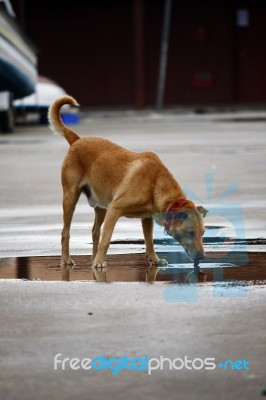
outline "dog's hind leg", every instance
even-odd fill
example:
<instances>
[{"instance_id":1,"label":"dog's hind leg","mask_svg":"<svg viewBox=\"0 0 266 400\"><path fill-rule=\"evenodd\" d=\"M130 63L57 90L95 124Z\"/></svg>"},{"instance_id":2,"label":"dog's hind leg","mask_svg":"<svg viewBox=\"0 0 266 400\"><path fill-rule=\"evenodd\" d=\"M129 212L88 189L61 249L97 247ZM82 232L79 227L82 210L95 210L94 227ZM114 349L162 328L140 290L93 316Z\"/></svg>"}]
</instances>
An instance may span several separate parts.
<instances>
[{"instance_id":1,"label":"dog's hind leg","mask_svg":"<svg viewBox=\"0 0 266 400\"><path fill-rule=\"evenodd\" d=\"M168 265L167 261L163 259L159 259L155 252L154 248L153 235L153 219L151 218L144 218L146 219L142 219L142 225L145 242L146 248L146 255L149 261L150 262L154 265Z\"/></svg>"},{"instance_id":2,"label":"dog's hind leg","mask_svg":"<svg viewBox=\"0 0 266 400\"><path fill-rule=\"evenodd\" d=\"M107 210L96 206L94 209L95 213L95 219L94 224L92 230L93 248L92 259L94 260L95 257L97 253L100 237L101 227L103 223L106 213Z\"/></svg>"},{"instance_id":3,"label":"dog's hind leg","mask_svg":"<svg viewBox=\"0 0 266 400\"><path fill-rule=\"evenodd\" d=\"M62 232L61 240L62 248L61 267L67 269L69 272L69 267L75 263L70 259L69 250L70 228L76 204L80 196L81 191L77 188L73 188L69 189L64 187L63 202L63 214L64 224Z\"/></svg>"}]
</instances>

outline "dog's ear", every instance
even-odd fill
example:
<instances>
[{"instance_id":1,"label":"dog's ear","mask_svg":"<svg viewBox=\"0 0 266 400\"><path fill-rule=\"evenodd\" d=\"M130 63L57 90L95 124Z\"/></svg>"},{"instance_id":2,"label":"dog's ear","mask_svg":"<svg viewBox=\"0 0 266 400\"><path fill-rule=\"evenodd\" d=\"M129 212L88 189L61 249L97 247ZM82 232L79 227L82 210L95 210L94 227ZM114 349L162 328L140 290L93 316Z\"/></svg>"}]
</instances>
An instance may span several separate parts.
<instances>
[{"instance_id":1,"label":"dog's ear","mask_svg":"<svg viewBox=\"0 0 266 400\"><path fill-rule=\"evenodd\" d=\"M197 206L197 209L200 213L201 214L203 215L203 219L205 217L208 212L208 210L202 206Z\"/></svg>"}]
</instances>

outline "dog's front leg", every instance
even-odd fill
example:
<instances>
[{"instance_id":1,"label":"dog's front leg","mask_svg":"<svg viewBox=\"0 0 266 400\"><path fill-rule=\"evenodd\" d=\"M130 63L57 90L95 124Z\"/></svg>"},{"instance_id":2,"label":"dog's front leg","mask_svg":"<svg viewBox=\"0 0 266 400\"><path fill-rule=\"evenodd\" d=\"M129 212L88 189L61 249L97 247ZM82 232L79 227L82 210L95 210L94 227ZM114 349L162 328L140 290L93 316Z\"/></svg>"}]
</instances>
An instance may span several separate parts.
<instances>
[{"instance_id":1,"label":"dog's front leg","mask_svg":"<svg viewBox=\"0 0 266 400\"><path fill-rule=\"evenodd\" d=\"M104 268L107 266L106 259L106 255L110 242L115 225L121 214L114 206L113 204L110 204L107 210L106 215L104 221L103 229L100 241L98 248L97 253L93 261L93 267L100 268Z\"/></svg>"},{"instance_id":2,"label":"dog's front leg","mask_svg":"<svg viewBox=\"0 0 266 400\"><path fill-rule=\"evenodd\" d=\"M150 262L154 265L168 265L167 261L163 259L159 259L155 252L154 248L153 235L153 219L151 218L144 218L146 219L142 219L142 225L143 231L146 247L146 255L149 261Z\"/></svg>"},{"instance_id":3,"label":"dog's front leg","mask_svg":"<svg viewBox=\"0 0 266 400\"><path fill-rule=\"evenodd\" d=\"M98 249L99 242L100 236L101 227L105 218L106 212L108 210L99 207L95 207L94 209L95 213L95 219L94 224L92 229L93 249L92 260L93 258L93 261L96 256Z\"/></svg>"}]
</instances>

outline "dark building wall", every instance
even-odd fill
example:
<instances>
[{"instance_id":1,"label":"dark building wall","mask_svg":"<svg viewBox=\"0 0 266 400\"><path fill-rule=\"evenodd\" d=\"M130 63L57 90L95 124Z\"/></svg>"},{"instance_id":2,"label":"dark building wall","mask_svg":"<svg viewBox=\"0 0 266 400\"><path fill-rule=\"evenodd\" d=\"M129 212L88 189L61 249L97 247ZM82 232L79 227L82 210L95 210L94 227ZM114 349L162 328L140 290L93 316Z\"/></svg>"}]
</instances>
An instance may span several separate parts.
<instances>
[{"instance_id":1,"label":"dark building wall","mask_svg":"<svg viewBox=\"0 0 266 400\"><path fill-rule=\"evenodd\" d=\"M168 104L178 104L230 102L232 98L232 64L231 60L232 52L231 34L232 18L232 11L230 6L216 5L211 2L173 2L170 37L165 99ZM162 13L163 15L163 2L158 2L147 3L146 14L147 18L145 26L146 30L147 56L147 89L148 103L153 103L156 95L156 82L158 74Z\"/></svg>"},{"instance_id":2,"label":"dark building wall","mask_svg":"<svg viewBox=\"0 0 266 400\"><path fill-rule=\"evenodd\" d=\"M130 105L134 103L133 94L133 59L132 48L133 34L131 5L126 1L92 1L84 2L77 0L72 2L52 1L30 1L25 1L26 13L26 25L28 33L36 43L40 50L39 59L39 67L40 73L54 79L70 93L78 98L81 104L92 106L113 105Z\"/></svg>"},{"instance_id":3,"label":"dark building wall","mask_svg":"<svg viewBox=\"0 0 266 400\"><path fill-rule=\"evenodd\" d=\"M76 0L72 2L41 0L13 0L13 4L28 33L40 49L39 62L40 73L54 79L83 104L89 106L134 106L138 107L154 105L156 96L161 35L164 4L164 0L104 0L86 1ZM165 104L173 105L200 104L266 103L266 2L257 0L214 1L173 0L165 97ZM238 14L238 10L244 10L244 14Z\"/></svg>"},{"instance_id":4,"label":"dark building wall","mask_svg":"<svg viewBox=\"0 0 266 400\"><path fill-rule=\"evenodd\" d=\"M234 47L233 57L234 73L234 90L235 100L239 102L254 103L266 103L266 15L266 1L249 1L237 2L236 9L246 8L249 12L249 27L235 27L233 39Z\"/></svg>"},{"instance_id":5,"label":"dark building wall","mask_svg":"<svg viewBox=\"0 0 266 400\"><path fill-rule=\"evenodd\" d=\"M169 72L166 89L169 100L174 103L205 103L209 104L216 103L226 103L231 101L232 97L232 67L231 58L232 52L231 31L232 15L230 6L226 7L224 5L211 1L213 2L197 2L192 13L188 2L182 4L182 6L176 3L173 12L171 39L175 45L170 46L169 59Z\"/></svg>"},{"instance_id":6,"label":"dark building wall","mask_svg":"<svg viewBox=\"0 0 266 400\"><path fill-rule=\"evenodd\" d=\"M165 104L213 104L266 103L266 2L260 1L195 1L173 1L165 98ZM145 24L146 46L146 62L147 80L146 91L148 104L154 103L156 92L156 81L158 74L158 68L160 45L161 25L163 10L163 2L158 1L150 2L146 1L146 17ZM247 21L240 16L247 11Z\"/></svg>"}]
</instances>

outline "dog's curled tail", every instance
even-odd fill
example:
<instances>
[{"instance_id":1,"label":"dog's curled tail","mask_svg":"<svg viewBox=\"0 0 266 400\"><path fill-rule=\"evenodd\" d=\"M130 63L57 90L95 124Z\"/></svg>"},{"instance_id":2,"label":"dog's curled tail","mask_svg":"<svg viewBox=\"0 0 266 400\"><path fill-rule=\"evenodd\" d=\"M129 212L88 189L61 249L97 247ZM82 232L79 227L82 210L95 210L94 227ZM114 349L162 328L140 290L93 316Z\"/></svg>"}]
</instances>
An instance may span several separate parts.
<instances>
[{"instance_id":1,"label":"dog's curled tail","mask_svg":"<svg viewBox=\"0 0 266 400\"><path fill-rule=\"evenodd\" d=\"M70 145L79 139L80 139L76 132L66 127L63 122L60 115L60 111L61 107L67 104L70 105L74 106L78 106L79 105L76 100L72 97L67 95L63 95L65 96L62 96L57 99L50 105L48 113L48 120L51 128L53 132L60 134L67 140Z\"/></svg>"}]
</instances>

